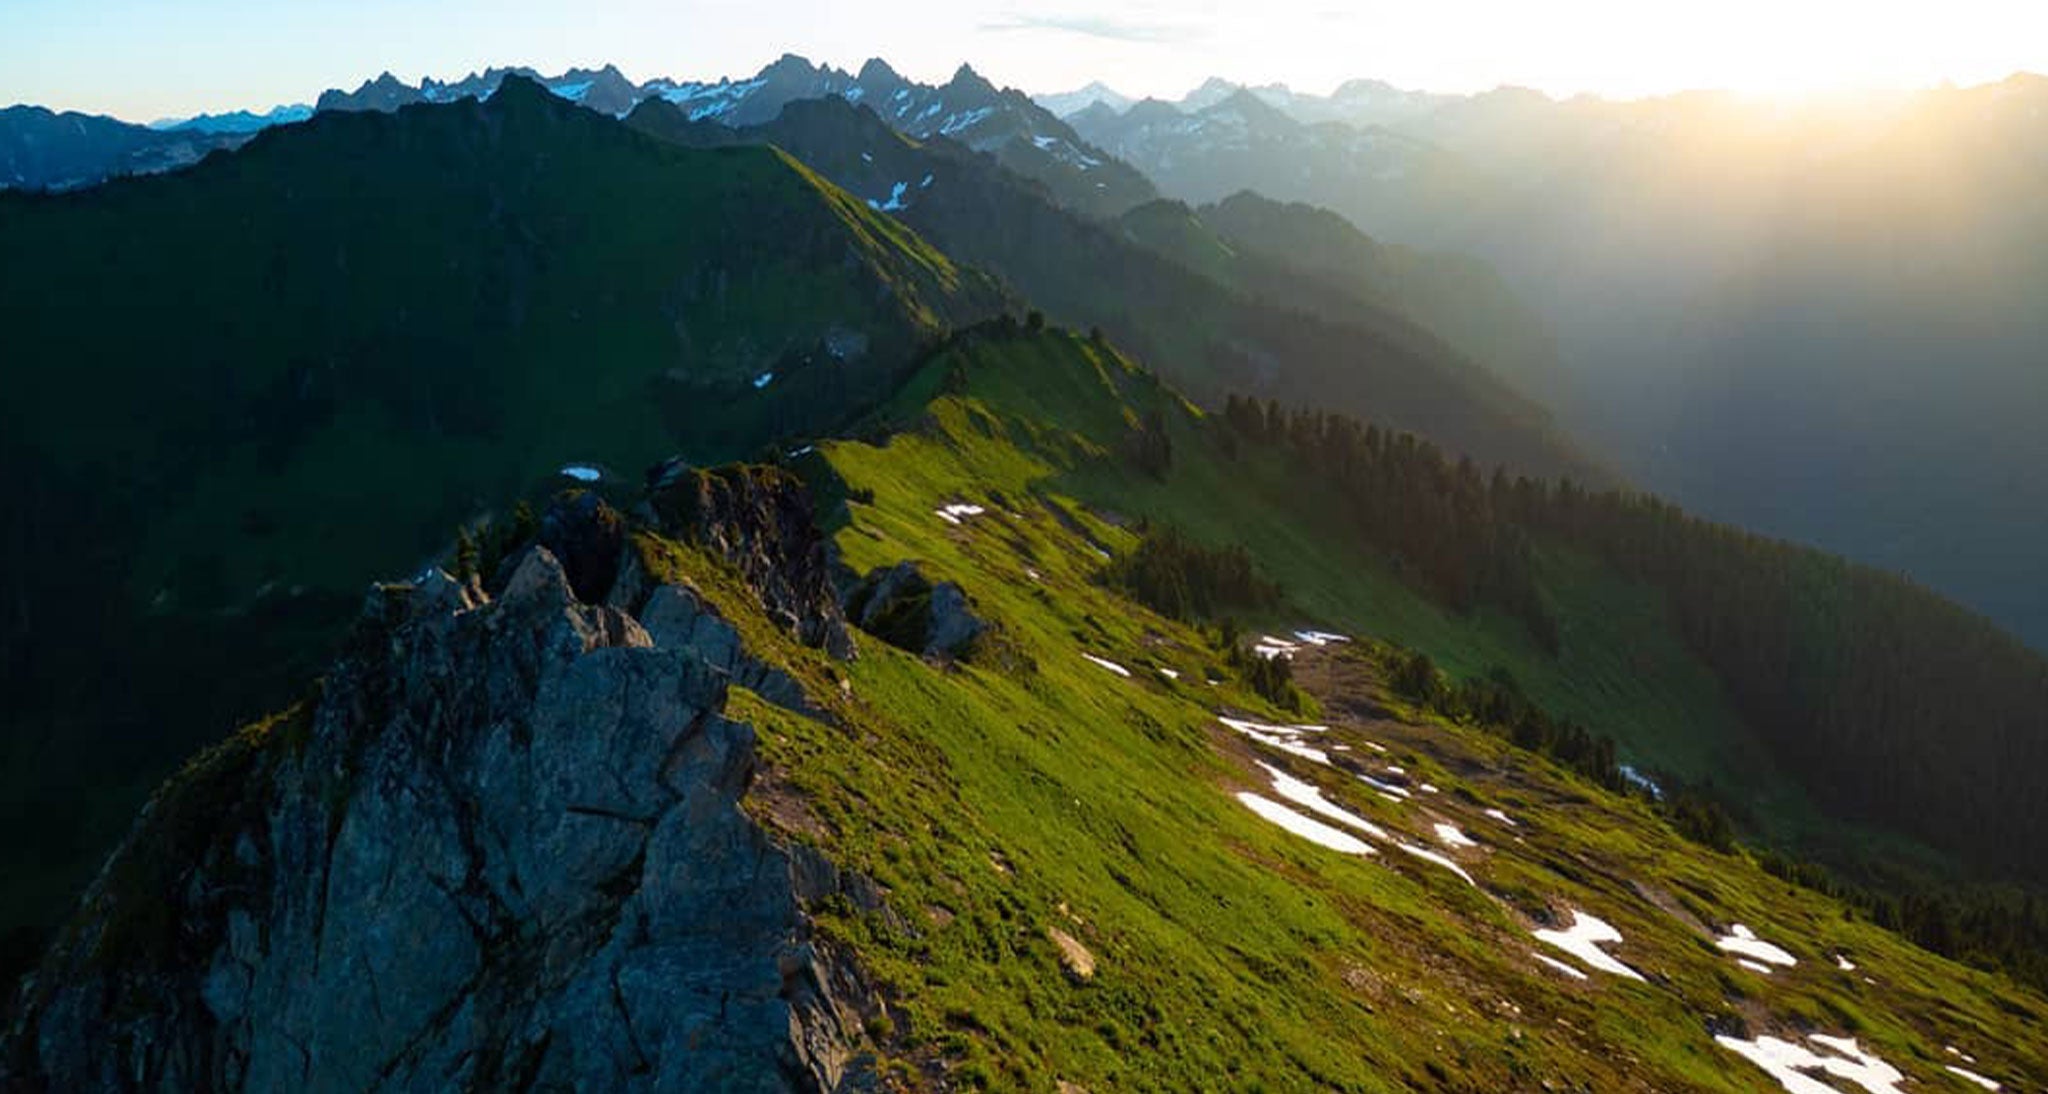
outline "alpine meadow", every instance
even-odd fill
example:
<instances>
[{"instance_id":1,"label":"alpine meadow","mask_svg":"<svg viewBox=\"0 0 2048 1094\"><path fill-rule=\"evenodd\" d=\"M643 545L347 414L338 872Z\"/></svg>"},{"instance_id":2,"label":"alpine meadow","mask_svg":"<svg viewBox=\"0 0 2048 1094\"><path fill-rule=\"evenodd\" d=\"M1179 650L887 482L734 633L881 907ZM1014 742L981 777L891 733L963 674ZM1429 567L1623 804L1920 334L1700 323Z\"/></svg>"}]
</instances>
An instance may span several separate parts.
<instances>
[{"instance_id":1,"label":"alpine meadow","mask_svg":"<svg viewBox=\"0 0 2048 1094\"><path fill-rule=\"evenodd\" d=\"M177 14L81 0L1 15L0 174L0 1089L12 1091L1584 1091L1842 1094L2048 1089L2048 478L2048 327L2047 22L1976 1L1898 13L1795 0L1768 41L1739 35L1743 6L1568 0L1540 11L1480 0L1402 11L1166 2L1103 15L1061 4L924 3L876 22L807 1L663 8L601 0L573 20L525 0L334 9L224 1Z\"/></svg>"}]
</instances>

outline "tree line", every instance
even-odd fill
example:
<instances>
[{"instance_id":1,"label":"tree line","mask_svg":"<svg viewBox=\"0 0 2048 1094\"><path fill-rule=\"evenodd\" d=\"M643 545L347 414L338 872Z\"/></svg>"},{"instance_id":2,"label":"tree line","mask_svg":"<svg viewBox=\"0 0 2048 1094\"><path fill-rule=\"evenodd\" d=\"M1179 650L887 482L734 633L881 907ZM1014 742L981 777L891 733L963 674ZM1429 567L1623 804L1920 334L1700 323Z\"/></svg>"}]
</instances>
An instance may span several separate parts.
<instances>
[{"instance_id":1,"label":"tree line","mask_svg":"<svg viewBox=\"0 0 2048 1094\"><path fill-rule=\"evenodd\" d=\"M1337 415L1232 397L1219 417L1227 448L1249 445L1285 453L1299 475L1318 477L1346 499L1349 525L1370 546L1392 556L1414 585L1456 611L1489 604L1516 615L1552 651L1564 641L1544 596L1533 546L1540 542L1578 550L1661 592L1686 644L1718 677L1737 709L1820 801L1842 816L1910 833L1971 863L2036 879L2048 877L2048 797L2036 782L2048 769L2048 662L1984 619L1897 575L1694 517L1652 495L1482 472L1468 459L1453 460L1429 442Z\"/></svg>"}]
</instances>

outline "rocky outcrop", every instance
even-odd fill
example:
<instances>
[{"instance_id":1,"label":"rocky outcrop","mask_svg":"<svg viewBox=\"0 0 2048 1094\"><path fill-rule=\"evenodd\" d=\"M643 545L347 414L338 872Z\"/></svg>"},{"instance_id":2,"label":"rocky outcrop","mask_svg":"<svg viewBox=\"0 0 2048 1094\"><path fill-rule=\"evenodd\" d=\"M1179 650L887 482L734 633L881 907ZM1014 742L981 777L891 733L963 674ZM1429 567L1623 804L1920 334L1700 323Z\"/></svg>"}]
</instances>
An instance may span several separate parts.
<instances>
[{"instance_id":1,"label":"rocky outcrop","mask_svg":"<svg viewBox=\"0 0 2048 1094\"><path fill-rule=\"evenodd\" d=\"M28 986L0 1057L0 1086L9 1089L387 1089L850 1090L868 1085L855 1016L866 989L850 960L810 934L807 904L835 892L875 904L873 884L844 876L812 851L779 843L740 807L756 765L753 730L720 714L738 641L679 590L654 588L637 616L609 603L585 603L554 553L536 544L508 560L495 596L435 572L417 584L379 588L317 699L293 716L249 730L196 762L159 792Z\"/></svg>"},{"instance_id":2,"label":"rocky outcrop","mask_svg":"<svg viewBox=\"0 0 2048 1094\"><path fill-rule=\"evenodd\" d=\"M854 646L838 603L827 539L818 527L809 493L794 475L775 467L738 465L702 470L672 460L650 473L650 507L665 535L701 543L732 563L757 593L771 619L805 643L844 660L854 655Z\"/></svg>"},{"instance_id":3,"label":"rocky outcrop","mask_svg":"<svg viewBox=\"0 0 2048 1094\"><path fill-rule=\"evenodd\" d=\"M847 596L846 612L860 628L900 648L924 656L947 660L965 657L975 640L987 630L987 624L973 613L965 591L954 582L933 583L914 562L905 562L871 571Z\"/></svg>"}]
</instances>

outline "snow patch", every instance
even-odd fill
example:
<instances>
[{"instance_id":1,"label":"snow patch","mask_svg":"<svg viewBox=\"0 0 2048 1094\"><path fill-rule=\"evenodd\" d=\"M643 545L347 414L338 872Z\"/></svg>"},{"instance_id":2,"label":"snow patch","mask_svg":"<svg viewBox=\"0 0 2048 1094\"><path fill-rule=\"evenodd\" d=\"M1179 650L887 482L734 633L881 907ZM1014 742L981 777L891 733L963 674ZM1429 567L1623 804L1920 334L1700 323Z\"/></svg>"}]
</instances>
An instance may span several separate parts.
<instances>
[{"instance_id":1,"label":"snow patch","mask_svg":"<svg viewBox=\"0 0 2048 1094\"><path fill-rule=\"evenodd\" d=\"M937 516L951 524L956 525L962 524L964 519L981 515L986 512L985 507L970 503L953 503L941 507L934 511Z\"/></svg>"},{"instance_id":2,"label":"snow patch","mask_svg":"<svg viewBox=\"0 0 2048 1094\"><path fill-rule=\"evenodd\" d=\"M1253 654L1267 660L1271 660L1277 657L1290 657L1300 648L1297 644L1269 635L1262 635L1254 645Z\"/></svg>"},{"instance_id":3,"label":"snow patch","mask_svg":"<svg viewBox=\"0 0 2048 1094\"><path fill-rule=\"evenodd\" d=\"M1241 803L1261 817L1296 835L1333 850L1345 853L1361 855L1373 855L1377 852L1372 846L1341 830L1304 816L1279 803L1251 792L1239 792L1236 796Z\"/></svg>"},{"instance_id":4,"label":"snow patch","mask_svg":"<svg viewBox=\"0 0 2048 1094\"><path fill-rule=\"evenodd\" d=\"M1168 679L1177 681L1181 678L1181 674L1176 670L1169 668L1162 667L1157 670L1162 676Z\"/></svg>"},{"instance_id":5,"label":"snow patch","mask_svg":"<svg viewBox=\"0 0 2048 1094\"><path fill-rule=\"evenodd\" d=\"M1503 811L1497 808L1488 808L1483 811L1484 815L1502 824L1512 827L1518 827L1517 823Z\"/></svg>"},{"instance_id":6,"label":"snow patch","mask_svg":"<svg viewBox=\"0 0 2048 1094\"><path fill-rule=\"evenodd\" d=\"M1384 795L1397 802L1408 800L1411 796L1409 791L1404 787L1394 784L1388 783L1365 774L1358 774L1358 778Z\"/></svg>"},{"instance_id":7,"label":"snow patch","mask_svg":"<svg viewBox=\"0 0 2048 1094\"><path fill-rule=\"evenodd\" d=\"M1829 1050L1825 1055L1795 1042L1764 1035L1748 1042L1728 1035L1718 1035L1715 1042L1749 1060L1774 1078L1789 1094L1840 1094L1836 1087L1809 1076L1812 1071L1852 1082L1871 1094L1900 1094L1899 1085L1906 1077L1895 1068L1864 1051L1855 1039L1813 1035L1807 1040Z\"/></svg>"},{"instance_id":8,"label":"snow patch","mask_svg":"<svg viewBox=\"0 0 2048 1094\"><path fill-rule=\"evenodd\" d=\"M768 386L775 380L775 373L771 371L769 372L764 372L754 377L751 383L754 388L758 390Z\"/></svg>"},{"instance_id":9,"label":"snow patch","mask_svg":"<svg viewBox=\"0 0 2048 1094\"><path fill-rule=\"evenodd\" d=\"M1943 1065L1946 1070L1986 1090L1993 1091L1998 1091L2002 1089L2002 1084L1974 1072L1954 1065Z\"/></svg>"},{"instance_id":10,"label":"snow patch","mask_svg":"<svg viewBox=\"0 0 2048 1094\"><path fill-rule=\"evenodd\" d=\"M598 482L604 477L601 470L593 466L584 464L570 464L561 468L559 473L563 476L582 482Z\"/></svg>"},{"instance_id":11,"label":"snow patch","mask_svg":"<svg viewBox=\"0 0 2048 1094\"><path fill-rule=\"evenodd\" d=\"M1081 655L1089 661L1109 671L1126 678L1132 677L1130 670L1115 662L1085 652Z\"/></svg>"},{"instance_id":12,"label":"snow patch","mask_svg":"<svg viewBox=\"0 0 2048 1094\"><path fill-rule=\"evenodd\" d=\"M1771 965L1790 967L1797 965L1797 959L1782 948L1761 940L1745 925L1737 923L1731 925L1729 934L1717 939L1717 945L1720 949Z\"/></svg>"},{"instance_id":13,"label":"snow patch","mask_svg":"<svg viewBox=\"0 0 2048 1094\"><path fill-rule=\"evenodd\" d=\"M1838 969L1845 971L1854 971L1857 967L1854 962L1850 960L1844 955L1839 953L1834 956L1834 961Z\"/></svg>"},{"instance_id":14,"label":"snow patch","mask_svg":"<svg viewBox=\"0 0 2048 1094\"><path fill-rule=\"evenodd\" d=\"M1386 830L1328 801L1316 786L1292 777L1276 768L1261 762L1257 765L1268 775L1273 791L1287 801L1379 839L1391 841L1391 836Z\"/></svg>"},{"instance_id":15,"label":"snow patch","mask_svg":"<svg viewBox=\"0 0 2048 1094\"><path fill-rule=\"evenodd\" d=\"M1589 979L1588 974L1572 965L1544 954L1531 954L1539 961L1578 980L1584 981Z\"/></svg>"},{"instance_id":16,"label":"snow patch","mask_svg":"<svg viewBox=\"0 0 2048 1094\"><path fill-rule=\"evenodd\" d=\"M1312 630L1297 630L1293 632L1295 638L1304 643L1315 646L1325 646L1335 643L1347 643L1351 641L1350 637L1344 635Z\"/></svg>"},{"instance_id":17,"label":"snow patch","mask_svg":"<svg viewBox=\"0 0 2048 1094\"><path fill-rule=\"evenodd\" d=\"M1660 785L1653 779L1626 763L1618 766L1619 775L1629 784L1645 790L1653 799L1662 800L1663 792Z\"/></svg>"},{"instance_id":18,"label":"snow patch","mask_svg":"<svg viewBox=\"0 0 2048 1094\"><path fill-rule=\"evenodd\" d=\"M1737 965L1749 971L1763 975L1769 975L1772 971L1771 967L1748 958L1737 958Z\"/></svg>"},{"instance_id":19,"label":"snow patch","mask_svg":"<svg viewBox=\"0 0 2048 1094\"><path fill-rule=\"evenodd\" d=\"M1330 767L1330 761L1326 751L1303 744L1300 737L1305 733L1320 732L1328 728L1321 726L1277 726L1219 716L1219 721L1229 728L1270 748Z\"/></svg>"},{"instance_id":20,"label":"snow patch","mask_svg":"<svg viewBox=\"0 0 2048 1094\"><path fill-rule=\"evenodd\" d=\"M1447 857L1418 845L1399 843L1396 845L1403 851L1413 856L1440 866L1454 873L1468 884L1477 887L1476 882L1464 869Z\"/></svg>"},{"instance_id":21,"label":"snow patch","mask_svg":"<svg viewBox=\"0 0 2048 1094\"><path fill-rule=\"evenodd\" d=\"M1596 970L1640 981L1644 978L1636 971L1599 948L1601 944L1622 942L1624 938L1617 929L1598 918L1574 908L1572 925L1566 930L1542 929L1531 932L1538 940L1570 954Z\"/></svg>"},{"instance_id":22,"label":"snow patch","mask_svg":"<svg viewBox=\"0 0 2048 1094\"><path fill-rule=\"evenodd\" d=\"M1434 830L1439 841L1449 848L1471 848L1479 846L1478 842L1472 839L1453 824L1439 822L1434 825Z\"/></svg>"}]
</instances>

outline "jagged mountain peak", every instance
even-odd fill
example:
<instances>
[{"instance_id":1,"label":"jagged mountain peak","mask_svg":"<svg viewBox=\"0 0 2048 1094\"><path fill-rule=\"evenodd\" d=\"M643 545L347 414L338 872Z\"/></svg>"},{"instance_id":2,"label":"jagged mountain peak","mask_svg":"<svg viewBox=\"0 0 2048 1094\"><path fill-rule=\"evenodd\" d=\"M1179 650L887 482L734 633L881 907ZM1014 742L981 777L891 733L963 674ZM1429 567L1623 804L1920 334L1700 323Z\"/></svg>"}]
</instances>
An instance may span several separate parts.
<instances>
[{"instance_id":1,"label":"jagged mountain peak","mask_svg":"<svg viewBox=\"0 0 2048 1094\"><path fill-rule=\"evenodd\" d=\"M957 92L986 95L997 95L1000 89L982 76L969 64L962 63L945 86L949 92Z\"/></svg>"},{"instance_id":2,"label":"jagged mountain peak","mask_svg":"<svg viewBox=\"0 0 2048 1094\"><path fill-rule=\"evenodd\" d=\"M757 74L759 78L773 78L779 76L809 76L819 73L821 69L804 56L794 53L786 52L774 61L764 66Z\"/></svg>"}]
</instances>

